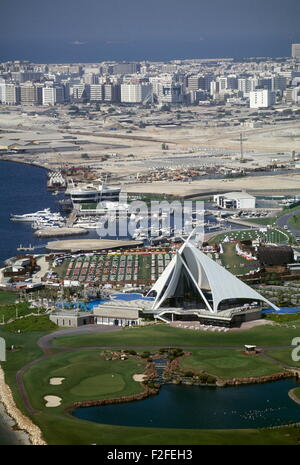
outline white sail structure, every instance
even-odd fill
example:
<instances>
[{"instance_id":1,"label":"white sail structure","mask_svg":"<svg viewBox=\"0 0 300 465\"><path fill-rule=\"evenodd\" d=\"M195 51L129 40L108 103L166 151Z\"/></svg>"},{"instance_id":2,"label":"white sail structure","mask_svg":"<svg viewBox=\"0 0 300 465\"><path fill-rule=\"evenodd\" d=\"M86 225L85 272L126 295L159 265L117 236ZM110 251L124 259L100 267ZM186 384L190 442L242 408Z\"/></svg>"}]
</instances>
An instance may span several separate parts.
<instances>
[{"instance_id":1,"label":"white sail structure","mask_svg":"<svg viewBox=\"0 0 300 465\"><path fill-rule=\"evenodd\" d=\"M198 301L202 303L204 309L212 314L216 314L220 311L224 310L224 305L230 307L230 303L234 303L233 307L237 305L237 302L243 304L246 302L262 302L278 311L279 308L217 263L202 252L188 239L181 247L152 288L148 294L155 297L152 307L153 312L158 310L171 299L181 298L184 294L184 289L188 287Z\"/></svg>"}]
</instances>

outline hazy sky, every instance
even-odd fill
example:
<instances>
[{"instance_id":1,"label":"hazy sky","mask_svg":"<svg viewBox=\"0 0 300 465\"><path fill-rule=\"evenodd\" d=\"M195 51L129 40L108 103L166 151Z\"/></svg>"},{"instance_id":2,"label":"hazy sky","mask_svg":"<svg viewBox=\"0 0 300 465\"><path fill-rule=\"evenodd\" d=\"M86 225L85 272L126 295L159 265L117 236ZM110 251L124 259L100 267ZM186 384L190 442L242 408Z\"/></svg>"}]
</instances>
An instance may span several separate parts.
<instances>
[{"instance_id":1,"label":"hazy sky","mask_svg":"<svg viewBox=\"0 0 300 465\"><path fill-rule=\"evenodd\" d=\"M201 50L208 49L210 41L219 41L221 45L228 41L228 47L237 39L250 46L252 40L257 44L261 41L283 41L286 47L290 41L300 41L300 0L106 0L1 0L0 57L23 52L26 44L34 49L26 51L28 55L37 53L38 42L48 47L59 42L63 47L76 48L75 55L97 43L102 51L129 49L145 46L148 54L158 52L159 43L166 48L178 45L183 54L183 44L198 44ZM255 55L260 55L260 50L256 51ZM231 56L229 48L226 55Z\"/></svg>"}]
</instances>

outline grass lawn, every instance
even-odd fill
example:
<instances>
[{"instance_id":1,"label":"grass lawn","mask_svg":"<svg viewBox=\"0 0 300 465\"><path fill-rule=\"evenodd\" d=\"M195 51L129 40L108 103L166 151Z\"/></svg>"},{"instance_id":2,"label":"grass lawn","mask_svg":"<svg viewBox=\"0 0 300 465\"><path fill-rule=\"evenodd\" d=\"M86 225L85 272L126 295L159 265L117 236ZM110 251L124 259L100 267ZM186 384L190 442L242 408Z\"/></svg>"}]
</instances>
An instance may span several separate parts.
<instances>
[{"instance_id":1,"label":"grass lawn","mask_svg":"<svg viewBox=\"0 0 300 465\"><path fill-rule=\"evenodd\" d=\"M5 325L5 330L12 332L17 332L19 329L21 332L44 331L48 331L55 330L59 329L57 325L49 320L49 315L42 315L40 316L29 316L19 320L14 321Z\"/></svg>"},{"instance_id":2,"label":"grass lawn","mask_svg":"<svg viewBox=\"0 0 300 465\"><path fill-rule=\"evenodd\" d=\"M229 271L235 275L246 274L252 269L257 266L257 262L250 262L236 254L235 243L224 243L223 246L224 253L219 255L221 259L223 266L228 267ZM250 265L254 264L254 266Z\"/></svg>"},{"instance_id":3,"label":"grass lawn","mask_svg":"<svg viewBox=\"0 0 300 465\"><path fill-rule=\"evenodd\" d=\"M277 323L283 324L296 325L300 326L300 311L299 313L287 314L278 314L274 313L265 315L265 319L271 320Z\"/></svg>"},{"instance_id":4,"label":"grass lawn","mask_svg":"<svg viewBox=\"0 0 300 465\"><path fill-rule=\"evenodd\" d=\"M292 350L295 348L293 347L289 348L273 349L265 352L273 358L287 365L300 368L300 362L293 361L292 356ZM298 351L297 355L300 355L300 352Z\"/></svg>"},{"instance_id":5,"label":"grass lawn","mask_svg":"<svg viewBox=\"0 0 300 465\"><path fill-rule=\"evenodd\" d=\"M287 328L274 325L259 326L246 331L242 331L223 333L217 333L175 328L162 324L162 325L124 329L120 331L109 333L98 333L86 335L77 335L61 337L54 339L53 345L58 347L63 346L71 347L84 346L95 346L120 347L124 348L129 347L152 347L150 346L165 347L171 346L179 347L220 346L233 346L242 347L246 344L252 344L260 346L290 345L292 338L299 335L299 329Z\"/></svg>"},{"instance_id":6,"label":"grass lawn","mask_svg":"<svg viewBox=\"0 0 300 465\"><path fill-rule=\"evenodd\" d=\"M277 217L278 216L275 216L273 217L252 218L243 218L243 221L249 222L251 225L251 223L255 223L259 225L272 225L276 223Z\"/></svg>"},{"instance_id":7,"label":"grass lawn","mask_svg":"<svg viewBox=\"0 0 300 465\"><path fill-rule=\"evenodd\" d=\"M17 317L24 316L31 313L37 313L38 311L37 309L33 309L29 308L30 306L31 305L25 302L24 303L20 303L12 305L13 304L7 305L1 305L0 308L0 319L1 323L3 322L7 323L10 319L14 319Z\"/></svg>"},{"instance_id":8,"label":"grass lawn","mask_svg":"<svg viewBox=\"0 0 300 465\"><path fill-rule=\"evenodd\" d=\"M220 349L204 349L192 350L192 355L181 359L180 366L182 370L191 370L196 372L203 370L213 375L223 378L246 377L256 377L273 374L282 371L281 367L257 355L246 355L242 353L242 350L224 350Z\"/></svg>"},{"instance_id":9,"label":"grass lawn","mask_svg":"<svg viewBox=\"0 0 300 465\"><path fill-rule=\"evenodd\" d=\"M18 334L7 331L4 327L0 327L0 337L5 338L7 349L6 355L8 360L1 365L5 372L5 378L13 392L14 398L19 408L26 414L20 399L18 390L16 389L15 380L16 372L24 365L34 359L42 355L42 351L37 345L37 340L47 332L38 332L22 333ZM14 351L9 350L12 345L14 345L15 349Z\"/></svg>"},{"instance_id":10,"label":"grass lawn","mask_svg":"<svg viewBox=\"0 0 300 465\"><path fill-rule=\"evenodd\" d=\"M18 298L18 294L14 292L2 291L0 291L0 305L6 305L13 304Z\"/></svg>"},{"instance_id":11,"label":"grass lawn","mask_svg":"<svg viewBox=\"0 0 300 465\"><path fill-rule=\"evenodd\" d=\"M225 233L218 234L210 239L208 243L218 243L223 242L224 238L227 237L231 240L252 240L258 238L265 242L278 243L284 243L288 244L293 238L288 232L282 231L278 228L274 228L264 232L262 232L257 229L245 230L238 231L238 230Z\"/></svg>"},{"instance_id":12,"label":"grass lawn","mask_svg":"<svg viewBox=\"0 0 300 465\"><path fill-rule=\"evenodd\" d=\"M293 390L293 391L297 398L299 398L300 401L300 387L296 388Z\"/></svg>"},{"instance_id":13,"label":"grass lawn","mask_svg":"<svg viewBox=\"0 0 300 465\"><path fill-rule=\"evenodd\" d=\"M116 390L113 395L130 392L141 387L132 380L132 373L143 372L143 367L136 366L140 363L133 359L125 361L105 361L100 355L101 351L93 349L79 350L75 352L58 353L58 348L53 351L53 356L40 362L34 366L24 375L31 401L41 412L31 418L42 430L48 444L89 444L132 445L151 444L155 445L182 444L265 444L298 444L300 440L300 429L294 427L260 430L209 430L124 427L98 424L77 419L63 412L63 406L74 399L98 398L109 396L107 389ZM94 343L93 338L110 345L114 343L122 346L129 342L133 345L158 345L162 347L169 345L190 345L200 341L203 336L199 332L175 329L163 325L155 327L138 328L115 333L87 336L88 345ZM8 347L13 343L18 350L7 352L7 362L1 364L5 371L6 380L11 387L17 404L27 416L15 386L15 372L29 361L38 357L42 353L35 342L46 332L11 333L0 327L0 336L5 337ZM265 327L241 333L230 334L203 334L210 343L215 345L230 344L250 343L248 334L252 334L256 340L265 341L276 340L283 344L292 336L297 336L297 331L287 330L280 328L280 332L270 333L271 328ZM63 400L62 406L55 408L44 408L43 395L51 394L61 396ZM61 385L53 386L49 384L50 377L66 377ZM74 342L81 342L84 336L70 338ZM113 373L115 380L110 382L110 377ZM65 344L67 338L62 338Z\"/></svg>"},{"instance_id":14,"label":"grass lawn","mask_svg":"<svg viewBox=\"0 0 300 465\"><path fill-rule=\"evenodd\" d=\"M295 229L300 231L300 214L298 213L299 214L294 214L293 216L289 218L288 222L288 226L289 225Z\"/></svg>"},{"instance_id":15,"label":"grass lawn","mask_svg":"<svg viewBox=\"0 0 300 465\"><path fill-rule=\"evenodd\" d=\"M134 373L142 373L146 366L138 360L132 358L122 361L118 360L108 361L102 356L100 350L79 350L69 353L60 353L39 362L30 368L24 375L24 382L32 404L36 409L41 410L50 415L53 410L45 407L45 402L43 398L46 395L56 395L62 398L62 405L54 409L64 411L63 409L76 401L99 399L115 396L126 395L140 392L143 390L140 384L134 381L132 377ZM53 377L61 377L65 378L61 385L50 385L49 380Z\"/></svg>"}]
</instances>

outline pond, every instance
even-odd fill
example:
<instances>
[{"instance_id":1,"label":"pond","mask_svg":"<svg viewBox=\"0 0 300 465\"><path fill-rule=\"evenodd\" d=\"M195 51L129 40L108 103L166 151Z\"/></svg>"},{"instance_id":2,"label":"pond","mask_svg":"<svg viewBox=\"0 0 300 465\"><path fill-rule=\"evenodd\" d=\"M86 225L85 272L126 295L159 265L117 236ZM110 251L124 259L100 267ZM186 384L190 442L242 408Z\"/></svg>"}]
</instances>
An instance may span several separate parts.
<instances>
[{"instance_id":1,"label":"pond","mask_svg":"<svg viewBox=\"0 0 300 465\"><path fill-rule=\"evenodd\" d=\"M166 384L161 387L159 394L140 401L83 408L77 408L71 414L80 419L106 424L127 426L173 428L218 429L235 429L268 427L300 422L300 406L290 399L288 395L289 390L300 385L295 379L287 379L278 381L260 384L254 384L229 387L217 387L195 386Z\"/></svg>"}]
</instances>

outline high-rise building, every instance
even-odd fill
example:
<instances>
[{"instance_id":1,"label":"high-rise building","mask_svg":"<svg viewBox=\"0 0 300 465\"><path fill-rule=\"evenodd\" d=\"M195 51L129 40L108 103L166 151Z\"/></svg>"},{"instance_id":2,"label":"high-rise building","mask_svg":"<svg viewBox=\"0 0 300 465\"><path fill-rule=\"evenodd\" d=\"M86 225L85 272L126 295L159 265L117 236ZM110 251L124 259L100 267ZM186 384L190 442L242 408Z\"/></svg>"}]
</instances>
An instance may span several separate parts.
<instances>
[{"instance_id":1,"label":"high-rise building","mask_svg":"<svg viewBox=\"0 0 300 465\"><path fill-rule=\"evenodd\" d=\"M291 51L292 58L300 59L300 44L292 44Z\"/></svg>"},{"instance_id":2,"label":"high-rise building","mask_svg":"<svg viewBox=\"0 0 300 465\"><path fill-rule=\"evenodd\" d=\"M238 90L243 93L243 97L248 97L250 92L256 90L254 89L258 86L258 82L259 82L257 78L239 78L238 81Z\"/></svg>"},{"instance_id":3,"label":"high-rise building","mask_svg":"<svg viewBox=\"0 0 300 465\"><path fill-rule=\"evenodd\" d=\"M0 102L3 104L11 105L15 105L20 103L20 87L12 83L6 83L5 81L0 83Z\"/></svg>"},{"instance_id":4,"label":"high-rise building","mask_svg":"<svg viewBox=\"0 0 300 465\"><path fill-rule=\"evenodd\" d=\"M152 96L153 92L152 89L152 85L147 83L130 83L126 84L121 84L121 102L126 103L144 103L152 101Z\"/></svg>"},{"instance_id":5,"label":"high-rise building","mask_svg":"<svg viewBox=\"0 0 300 465\"><path fill-rule=\"evenodd\" d=\"M272 83L271 90L274 91L281 91L281 93L286 89L287 85L287 81L286 77L277 75L273 77L272 78Z\"/></svg>"},{"instance_id":6,"label":"high-rise building","mask_svg":"<svg viewBox=\"0 0 300 465\"><path fill-rule=\"evenodd\" d=\"M255 90L250 92L250 108L267 108L271 106L275 103L275 93L267 89L257 89Z\"/></svg>"},{"instance_id":7,"label":"high-rise building","mask_svg":"<svg viewBox=\"0 0 300 465\"><path fill-rule=\"evenodd\" d=\"M91 84L90 87L90 101L93 102L98 102L103 100L104 94L103 89L103 85L101 84Z\"/></svg>"},{"instance_id":8,"label":"high-rise building","mask_svg":"<svg viewBox=\"0 0 300 465\"><path fill-rule=\"evenodd\" d=\"M182 103L183 101L183 86L180 84L178 84L170 82L170 84L165 83L161 83L159 86L158 91L158 99L159 103L164 104L175 104Z\"/></svg>"},{"instance_id":9,"label":"high-rise building","mask_svg":"<svg viewBox=\"0 0 300 465\"><path fill-rule=\"evenodd\" d=\"M117 84L107 83L103 85L104 95L104 101L109 102L119 102L120 100L120 85Z\"/></svg>"},{"instance_id":10,"label":"high-rise building","mask_svg":"<svg viewBox=\"0 0 300 465\"><path fill-rule=\"evenodd\" d=\"M41 105L42 103L42 91L43 85L41 84L34 84L29 82L24 84L20 86L20 99L22 104L27 105Z\"/></svg>"},{"instance_id":11,"label":"high-rise building","mask_svg":"<svg viewBox=\"0 0 300 465\"><path fill-rule=\"evenodd\" d=\"M236 76L221 76L217 78L217 82L219 82L219 92L224 92L227 90L236 89L237 87L237 80Z\"/></svg>"},{"instance_id":12,"label":"high-rise building","mask_svg":"<svg viewBox=\"0 0 300 465\"><path fill-rule=\"evenodd\" d=\"M79 83L81 84L76 84L72 86L71 92L72 100L75 102L85 102L89 100L89 88L90 86L84 83Z\"/></svg>"},{"instance_id":13,"label":"high-rise building","mask_svg":"<svg viewBox=\"0 0 300 465\"><path fill-rule=\"evenodd\" d=\"M64 95L64 90L63 86L47 86L42 88L42 95L43 105L53 105L57 104L64 103L65 100Z\"/></svg>"},{"instance_id":14,"label":"high-rise building","mask_svg":"<svg viewBox=\"0 0 300 465\"><path fill-rule=\"evenodd\" d=\"M189 91L196 91L201 88L202 83L201 80L202 79L200 76L196 75L192 75L187 78L187 86Z\"/></svg>"}]
</instances>

